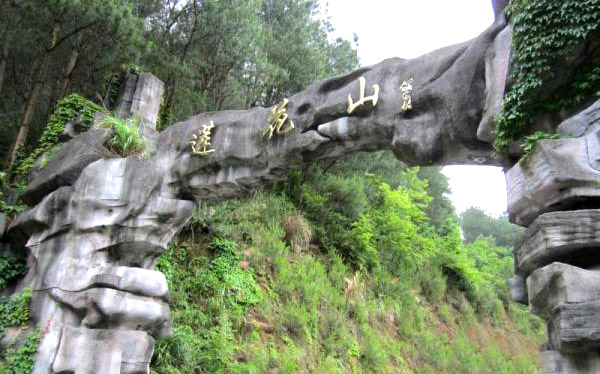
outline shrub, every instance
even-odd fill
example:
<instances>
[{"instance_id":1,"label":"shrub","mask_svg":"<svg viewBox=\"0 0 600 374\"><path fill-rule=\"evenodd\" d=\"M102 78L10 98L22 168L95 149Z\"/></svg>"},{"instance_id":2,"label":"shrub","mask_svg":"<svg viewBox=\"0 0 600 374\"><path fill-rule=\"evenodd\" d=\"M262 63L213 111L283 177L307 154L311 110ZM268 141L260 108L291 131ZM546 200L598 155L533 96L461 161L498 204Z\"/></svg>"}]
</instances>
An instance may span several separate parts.
<instances>
[{"instance_id":1,"label":"shrub","mask_svg":"<svg viewBox=\"0 0 600 374\"><path fill-rule=\"evenodd\" d=\"M28 327L29 323L30 313L29 305L31 298L31 289L25 289L21 294L8 298L0 300L0 337L8 327L16 326L20 326L24 328Z\"/></svg>"}]
</instances>

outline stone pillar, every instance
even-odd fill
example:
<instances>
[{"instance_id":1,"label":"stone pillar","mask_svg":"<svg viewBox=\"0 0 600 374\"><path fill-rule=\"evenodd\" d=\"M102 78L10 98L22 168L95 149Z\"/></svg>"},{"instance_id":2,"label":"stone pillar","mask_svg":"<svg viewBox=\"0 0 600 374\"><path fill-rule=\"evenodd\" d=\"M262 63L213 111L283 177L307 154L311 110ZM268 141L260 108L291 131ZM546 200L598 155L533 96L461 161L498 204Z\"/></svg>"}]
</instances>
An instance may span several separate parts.
<instances>
[{"instance_id":1,"label":"stone pillar","mask_svg":"<svg viewBox=\"0 0 600 374\"><path fill-rule=\"evenodd\" d=\"M103 129L92 129L68 141L49 163L45 172L36 174L26 193L33 208L19 215L11 226L9 233L26 235L32 266L25 282L32 288L31 316L43 332L33 374L67 373L82 374L148 374L155 340L170 335L170 320L166 277L153 268L155 260L166 248L171 239L192 214L195 205L193 201L179 199L161 190L164 171L159 171L156 164L133 156L125 158L102 158L98 149L102 147L107 131ZM116 110L121 117L137 116L145 129L154 133L164 84L150 74L130 74Z\"/></svg>"},{"instance_id":2,"label":"stone pillar","mask_svg":"<svg viewBox=\"0 0 600 374\"><path fill-rule=\"evenodd\" d=\"M121 93L114 110L118 116L126 118L133 117L138 118L143 126L150 129L155 130L164 89L164 83L150 73L130 73L126 76Z\"/></svg>"},{"instance_id":3,"label":"stone pillar","mask_svg":"<svg viewBox=\"0 0 600 374\"><path fill-rule=\"evenodd\" d=\"M515 300L527 302L532 312L541 316L548 324L549 340L542 354L542 374L587 374L600 373L600 152L600 130L597 125L600 114L600 100L589 108L560 124L558 130L565 138L539 141L534 150L506 172L509 216L512 222L528 227L520 244L514 251L516 277L511 281Z\"/></svg>"}]
</instances>

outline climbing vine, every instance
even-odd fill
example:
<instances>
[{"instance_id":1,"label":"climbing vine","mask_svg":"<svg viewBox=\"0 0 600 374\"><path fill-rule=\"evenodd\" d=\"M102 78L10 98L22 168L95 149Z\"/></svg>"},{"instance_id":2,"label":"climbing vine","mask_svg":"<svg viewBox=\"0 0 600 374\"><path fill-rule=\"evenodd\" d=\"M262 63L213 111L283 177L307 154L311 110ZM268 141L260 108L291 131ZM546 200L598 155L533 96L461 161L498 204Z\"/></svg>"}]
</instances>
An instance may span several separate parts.
<instances>
[{"instance_id":1,"label":"climbing vine","mask_svg":"<svg viewBox=\"0 0 600 374\"><path fill-rule=\"evenodd\" d=\"M42 335L40 329L29 332L21 344L13 345L9 346L2 354L0 358L0 374L29 374L33 368L35 361L35 355ZM24 329L29 329L30 310L29 306L31 299L31 289L25 289L21 294L0 300L0 338L4 335L5 330L10 327L20 327Z\"/></svg>"},{"instance_id":2,"label":"climbing vine","mask_svg":"<svg viewBox=\"0 0 600 374\"><path fill-rule=\"evenodd\" d=\"M561 87L555 96L543 98L539 94L542 88L556 77L555 70L557 63L566 59L572 54L574 48L583 41L589 39L600 30L600 0L512 0L506 11L513 26L513 39L515 67L511 77L513 84L505 96L503 108L497 119L497 135L494 147L500 151L506 151L511 142L520 138L527 133L536 114L543 110L554 111L579 105L596 96L600 96L600 61L594 60L578 68L570 84L566 87Z\"/></svg>"},{"instance_id":3,"label":"climbing vine","mask_svg":"<svg viewBox=\"0 0 600 374\"><path fill-rule=\"evenodd\" d=\"M22 345L18 347L11 347L6 350L4 354L5 360L4 358L5 363L0 365L0 374L30 374L35 363L35 356L42 335L39 329L28 334L27 337Z\"/></svg>"},{"instance_id":4,"label":"climbing vine","mask_svg":"<svg viewBox=\"0 0 600 374\"><path fill-rule=\"evenodd\" d=\"M61 142L60 137L64 130L66 123L78 117L81 121L85 129L90 127L95 117L96 112L101 111L101 107L77 94L71 94L58 101L56 108L50 118L46 127L39 140L37 147L31 152L26 155L22 154L20 159L18 159L12 171L13 178L22 181L26 180L28 174L38 157L51 150Z\"/></svg>"},{"instance_id":5,"label":"climbing vine","mask_svg":"<svg viewBox=\"0 0 600 374\"><path fill-rule=\"evenodd\" d=\"M31 298L31 289L26 289L18 295L8 298L0 299L0 337L8 327L16 326L20 326L24 328L28 328L30 314L29 305Z\"/></svg>"}]
</instances>

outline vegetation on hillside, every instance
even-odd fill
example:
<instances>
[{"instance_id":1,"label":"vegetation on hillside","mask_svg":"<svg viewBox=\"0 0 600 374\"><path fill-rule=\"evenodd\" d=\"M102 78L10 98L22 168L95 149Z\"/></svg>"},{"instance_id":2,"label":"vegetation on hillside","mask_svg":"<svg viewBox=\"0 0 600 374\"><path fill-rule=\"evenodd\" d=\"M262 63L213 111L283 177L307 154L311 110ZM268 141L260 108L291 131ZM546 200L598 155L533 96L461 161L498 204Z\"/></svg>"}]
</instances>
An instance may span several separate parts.
<instances>
[{"instance_id":1,"label":"vegetation on hillside","mask_svg":"<svg viewBox=\"0 0 600 374\"><path fill-rule=\"evenodd\" d=\"M289 179L245 198L214 205L200 205L194 218L159 260L157 267L167 275L172 299L173 337L158 343L152 365L154 373L420 373L506 373L534 374L538 369L538 346L544 339L544 324L510 300L506 280L512 273L512 251L484 237L463 245L453 212L445 217L442 235L432 226L426 212L437 201L428 194L428 182L418 177L419 169L408 169L385 153L353 155L333 165L318 165L302 172L293 173Z\"/></svg>"},{"instance_id":2,"label":"vegetation on hillside","mask_svg":"<svg viewBox=\"0 0 600 374\"><path fill-rule=\"evenodd\" d=\"M291 173L286 181L273 184L247 198L216 204L201 204L189 225L172 243L156 265L169 279L174 336L157 344L151 370L157 374L226 373L419 373L528 374L537 373L537 347L544 339L543 325L522 307L510 302L506 281L512 271L512 257L508 248L513 234L497 227L461 241L455 212L447 196L448 182L438 169L408 169L385 152L352 156ZM13 165L0 175L0 195L13 203L0 202L0 210L11 215L22 209L14 194L24 188L31 168L42 166L60 146L60 136L67 122L78 117L87 128L102 105L112 105L125 72L151 71L166 83L159 123L161 129L196 112L274 104L317 79L349 71L359 63L350 41L328 39L332 26L320 19L317 0L129 0L125 1L7 0L0 15L0 151ZM29 373L41 332L35 330L1 354L0 373ZM132 123L110 117L106 125L115 131L107 144L120 156L143 153L143 141ZM0 330L29 324L29 292L0 301ZM15 281L26 270L22 259L0 257L0 287Z\"/></svg>"}]
</instances>

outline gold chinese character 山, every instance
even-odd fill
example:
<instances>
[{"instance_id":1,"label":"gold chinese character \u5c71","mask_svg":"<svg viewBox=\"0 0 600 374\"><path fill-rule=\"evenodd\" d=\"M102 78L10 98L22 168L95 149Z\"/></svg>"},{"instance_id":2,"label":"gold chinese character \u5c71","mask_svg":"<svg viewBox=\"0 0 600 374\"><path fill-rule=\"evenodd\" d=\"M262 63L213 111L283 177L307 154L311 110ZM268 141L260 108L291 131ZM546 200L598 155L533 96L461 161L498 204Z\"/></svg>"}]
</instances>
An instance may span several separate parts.
<instances>
[{"instance_id":1,"label":"gold chinese character \u5c71","mask_svg":"<svg viewBox=\"0 0 600 374\"><path fill-rule=\"evenodd\" d=\"M377 105L378 100L379 96L379 91L380 89L378 84L375 84L372 86L373 90L373 94L370 96L365 96L366 83L366 79L363 77L359 77L359 101L354 102L351 94L348 94L348 104L347 113L352 114L355 109L364 104L368 101L372 102L373 107Z\"/></svg>"},{"instance_id":2,"label":"gold chinese character \u5c71","mask_svg":"<svg viewBox=\"0 0 600 374\"><path fill-rule=\"evenodd\" d=\"M400 88L402 92L403 104L401 108L401 112L406 112L411 110L413 109L412 104L412 99L411 97L413 89L412 82L413 84L413 78L411 78L407 81L404 81Z\"/></svg>"},{"instance_id":3,"label":"gold chinese character \u5c71","mask_svg":"<svg viewBox=\"0 0 600 374\"><path fill-rule=\"evenodd\" d=\"M213 120L207 125L202 125L202 129L198 130L198 134L193 134L192 137L193 138L190 142L192 150L193 155L203 156L211 153L215 151L215 149L209 149L210 145L211 136L211 132L214 127Z\"/></svg>"},{"instance_id":4,"label":"gold chinese character \u5c71","mask_svg":"<svg viewBox=\"0 0 600 374\"><path fill-rule=\"evenodd\" d=\"M294 124L289 118L287 111L288 99L284 98L281 104L277 106L273 106L271 109L271 115L268 122L268 126L263 132L263 136L271 139L274 134L282 135L291 131L295 128Z\"/></svg>"}]
</instances>

